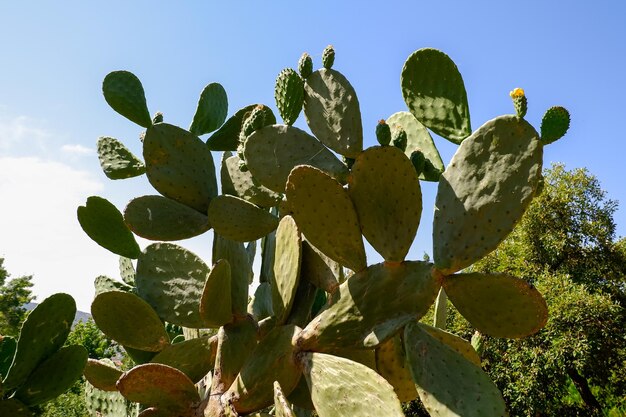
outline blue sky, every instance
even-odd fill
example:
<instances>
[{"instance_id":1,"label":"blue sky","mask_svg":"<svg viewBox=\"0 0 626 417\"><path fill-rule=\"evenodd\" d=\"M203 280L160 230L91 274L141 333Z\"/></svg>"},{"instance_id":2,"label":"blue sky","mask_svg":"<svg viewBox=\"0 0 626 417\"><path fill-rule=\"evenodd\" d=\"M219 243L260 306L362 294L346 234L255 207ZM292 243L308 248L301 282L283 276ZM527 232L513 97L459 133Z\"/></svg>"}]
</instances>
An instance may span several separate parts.
<instances>
[{"instance_id":1,"label":"blue sky","mask_svg":"<svg viewBox=\"0 0 626 417\"><path fill-rule=\"evenodd\" d=\"M0 63L0 191L2 199L0 222L0 253L12 275L34 274L39 299L60 290L76 296L80 308L87 310L91 300L93 279L100 274L116 275L117 258L88 239L75 221L75 209L90 195L102 195L121 208L134 196L153 193L144 178L112 182L102 175L94 150L97 137L104 135L120 138L139 155L138 127L112 111L101 96L101 81L108 72L119 69L131 70L142 80L151 112L163 111L166 121L188 127L201 89L210 82L221 82L229 95L229 114L250 103L263 102L275 108L273 89L275 77L283 67L295 67L301 52L312 54L317 68L324 46L333 44L337 52L335 67L346 75L357 91L362 110L366 145L373 145L375 122L405 108L399 85L400 70L408 55L421 47L435 47L449 54L459 67L466 83L473 128L500 114L513 112L508 93L514 87L524 87L529 100L528 120L538 128L543 112L552 105L565 105L573 115L569 135L545 149L545 163L564 162L568 168L585 167L598 177L609 196L624 206L617 212L618 235L626 235L626 191L620 173L625 154L623 123L626 64L626 3L619 1L591 2L539 1L520 2L466 1L309 2L195 1L180 2L112 1L100 3L80 1L50 2L3 2L0 17L1 58ZM411 255L414 260L431 251L430 227L435 187L427 183L424 187L424 215ZM206 236L181 243L210 261L210 238ZM456 147L435 138L445 163ZM370 264L380 259L371 252Z\"/></svg>"}]
</instances>

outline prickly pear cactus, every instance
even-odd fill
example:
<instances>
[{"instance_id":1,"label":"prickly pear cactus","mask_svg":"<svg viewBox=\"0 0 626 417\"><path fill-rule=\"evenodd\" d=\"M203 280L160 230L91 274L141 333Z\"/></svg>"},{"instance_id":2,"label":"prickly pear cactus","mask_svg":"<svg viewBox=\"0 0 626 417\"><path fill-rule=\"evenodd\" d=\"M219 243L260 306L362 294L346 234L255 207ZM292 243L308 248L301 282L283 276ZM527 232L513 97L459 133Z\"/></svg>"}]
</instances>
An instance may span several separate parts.
<instances>
[{"instance_id":1,"label":"prickly pear cactus","mask_svg":"<svg viewBox=\"0 0 626 417\"><path fill-rule=\"evenodd\" d=\"M547 319L547 305L539 292L524 280L504 274L459 273L500 245L540 189L543 146L563 135L570 121L565 109L552 108L545 114L540 135L525 118L527 103L520 88L512 94L517 114L496 117L472 133L466 89L456 64L446 55L434 49L420 49L409 57L402 71L402 92L408 108L380 121L374 132L380 145L364 149L361 113L354 89L345 76L333 68L335 51L330 47L323 52L323 68L315 71L307 53L300 58L299 73L285 69L276 81L276 102L285 125L278 124L267 105L249 105L227 118L225 92L214 82L203 91L190 131L158 121L149 122L142 84L129 72L113 72L105 81L105 98L117 112L147 128L143 145L145 164L114 139L100 140L102 168L112 180L146 174L159 195L133 198L122 214L104 199L92 196L78 214L82 227L95 242L121 256L119 280L98 276L92 312L97 325L112 339L124 346L137 365L124 373L106 362L90 361L85 371L88 381L107 395L91 390L92 408L121 414L124 399L142 406L141 416L308 416L313 409L320 417L371 416L402 416L401 402L419 398L432 416L505 416L503 397L480 366L480 359L469 341L419 321L437 301L440 327L448 298L482 336L519 338L541 330ZM406 259L420 224L422 204L420 180L438 182L433 231L433 263ZM209 262L171 242L209 232L213 234L213 259ZM445 170L430 131L460 145ZM35 365L10 372L4 387L22 394ZM368 266L364 237L385 261ZM223 151L218 193L211 151ZM169 323L184 327L185 340L170 339L165 327ZM313 135L292 126L302 108ZM141 250L133 235L156 241ZM205 142L196 135L216 131Z\"/></svg>"}]
</instances>

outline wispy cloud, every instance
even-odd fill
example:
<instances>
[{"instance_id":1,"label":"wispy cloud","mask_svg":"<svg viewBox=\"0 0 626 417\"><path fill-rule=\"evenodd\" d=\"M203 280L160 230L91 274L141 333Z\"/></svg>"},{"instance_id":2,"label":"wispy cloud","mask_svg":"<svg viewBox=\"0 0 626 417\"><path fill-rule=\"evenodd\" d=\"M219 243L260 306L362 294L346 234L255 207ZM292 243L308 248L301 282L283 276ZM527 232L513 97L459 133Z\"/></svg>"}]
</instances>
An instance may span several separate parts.
<instances>
[{"instance_id":1,"label":"wispy cloud","mask_svg":"<svg viewBox=\"0 0 626 417\"><path fill-rule=\"evenodd\" d=\"M79 144L66 144L61 147L61 150L65 153L73 155L77 155L81 156L85 155L94 155L96 152L92 149Z\"/></svg>"},{"instance_id":2,"label":"wispy cloud","mask_svg":"<svg viewBox=\"0 0 626 417\"><path fill-rule=\"evenodd\" d=\"M35 146L40 150L44 150L46 142L52 136L50 132L40 126L41 122L30 118L26 116L18 116L11 118L0 118L0 152L6 152L18 145L27 145L30 147Z\"/></svg>"}]
</instances>

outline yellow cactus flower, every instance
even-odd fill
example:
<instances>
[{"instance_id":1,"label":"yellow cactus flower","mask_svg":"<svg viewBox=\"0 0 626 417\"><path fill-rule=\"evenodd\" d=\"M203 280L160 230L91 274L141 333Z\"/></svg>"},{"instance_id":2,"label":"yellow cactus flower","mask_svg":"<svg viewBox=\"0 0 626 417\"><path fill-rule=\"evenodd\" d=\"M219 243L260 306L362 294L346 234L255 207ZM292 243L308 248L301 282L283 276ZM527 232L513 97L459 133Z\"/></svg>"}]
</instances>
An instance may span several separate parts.
<instances>
[{"instance_id":1,"label":"yellow cactus flower","mask_svg":"<svg viewBox=\"0 0 626 417\"><path fill-rule=\"evenodd\" d=\"M516 88L510 92L510 97L514 99L517 98L524 97L525 95L525 93L523 89L521 88Z\"/></svg>"}]
</instances>

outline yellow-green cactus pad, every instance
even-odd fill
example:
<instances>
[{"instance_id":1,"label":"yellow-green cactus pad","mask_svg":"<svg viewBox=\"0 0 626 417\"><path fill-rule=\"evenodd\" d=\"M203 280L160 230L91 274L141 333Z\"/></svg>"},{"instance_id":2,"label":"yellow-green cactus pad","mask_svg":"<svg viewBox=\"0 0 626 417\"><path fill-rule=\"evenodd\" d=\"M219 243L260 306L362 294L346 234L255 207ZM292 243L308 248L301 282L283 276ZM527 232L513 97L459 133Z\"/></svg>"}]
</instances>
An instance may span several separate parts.
<instances>
[{"instance_id":1,"label":"yellow-green cactus pad","mask_svg":"<svg viewBox=\"0 0 626 417\"><path fill-rule=\"evenodd\" d=\"M528 336L538 331L546 324L548 316L547 304L542 296L536 288L524 280L501 273L496 274L470 273L449 276L444 279L443 285L450 300L461 314L480 332L494 337L511 338L520 338Z\"/></svg>"},{"instance_id":2,"label":"yellow-green cactus pad","mask_svg":"<svg viewBox=\"0 0 626 417\"><path fill-rule=\"evenodd\" d=\"M209 207L208 214L209 220L216 233L229 239L240 242L247 242L256 240L275 230L278 225L278 219L266 210L262 209L251 203L238 197L227 195L222 195L213 199Z\"/></svg>"},{"instance_id":3,"label":"yellow-green cactus pad","mask_svg":"<svg viewBox=\"0 0 626 417\"><path fill-rule=\"evenodd\" d=\"M212 248L212 258L214 264L222 259L227 260L231 267L231 283L232 311L234 315L247 315L248 293L248 289L253 277L252 264L250 260L244 244L223 237L215 232Z\"/></svg>"},{"instance_id":4,"label":"yellow-green cactus pad","mask_svg":"<svg viewBox=\"0 0 626 417\"><path fill-rule=\"evenodd\" d=\"M111 391L117 391L116 384L123 372L118 369L110 359L104 359L100 360L89 358L83 371L83 373L88 382L99 390L110 392Z\"/></svg>"},{"instance_id":5,"label":"yellow-green cactus pad","mask_svg":"<svg viewBox=\"0 0 626 417\"><path fill-rule=\"evenodd\" d=\"M240 140L240 134L242 127L244 121L253 109L257 107L260 104L251 104L239 110L232 116L215 132L211 135L207 141L207 145L211 151L236 151ZM268 124L276 124L276 119L272 112L270 111L265 112L265 122Z\"/></svg>"},{"instance_id":6,"label":"yellow-green cactus pad","mask_svg":"<svg viewBox=\"0 0 626 417\"><path fill-rule=\"evenodd\" d=\"M376 359L376 368L379 374L385 378L393 387L396 394L401 402L406 402L415 400L418 395L410 371L402 339L403 329L401 331L385 342L380 345L375 351Z\"/></svg>"},{"instance_id":7,"label":"yellow-green cactus pad","mask_svg":"<svg viewBox=\"0 0 626 417\"><path fill-rule=\"evenodd\" d=\"M291 406L285 396L279 382L274 380L274 399L275 417L297 417L291 407Z\"/></svg>"},{"instance_id":8,"label":"yellow-green cactus pad","mask_svg":"<svg viewBox=\"0 0 626 417\"><path fill-rule=\"evenodd\" d=\"M174 344L168 346L152 358L151 362L170 366L179 370L189 377L190 380L196 383L202 379L207 373L213 369L216 354L217 344L217 336L211 337L206 336L187 340Z\"/></svg>"},{"instance_id":9,"label":"yellow-green cactus pad","mask_svg":"<svg viewBox=\"0 0 626 417\"><path fill-rule=\"evenodd\" d=\"M423 153L426 159L430 161L433 167L442 173L445 168L441 157L427 128L422 124L409 112L396 112L387 119L387 124L392 127L399 126L403 128L407 135L407 144L405 153L409 158L413 152L418 150ZM421 180L428 180L422 172L419 176Z\"/></svg>"},{"instance_id":10,"label":"yellow-green cactus pad","mask_svg":"<svg viewBox=\"0 0 626 417\"><path fill-rule=\"evenodd\" d=\"M149 128L146 132L143 144L143 155L146 166L146 172L148 179L152 185L160 194L193 208L202 213L206 213L210 200L217 195L217 187L214 164L210 150L206 146L198 137L187 131L176 126L164 123L160 123Z\"/></svg>"},{"instance_id":11,"label":"yellow-green cactus pad","mask_svg":"<svg viewBox=\"0 0 626 417\"><path fill-rule=\"evenodd\" d=\"M124 220L130 229L137 235L150 240L167 241L181 240L197 236L207 231L210 227L207 216L189 207L174 200L160 196L142 196L131 200L124 210Z\"/></svg>"},{"instance_id":12,"label":"yellow-green cactus pad","mask_svg":"<svg viewBox=\"0 0 626 417\"><path fill-rule=\"evenodd\" d=\"M260 207L267 208L277 206L281 200L281 194L275 192L260 184L252 175L249 171L243 172L239 167L241 159L237 156L231 156L223 161L221 173L222 183L224 183L225 177L232 185L233 194ZM222 194L230 194L223 190Z\"/></svg>"},{"instance_id":13,"label":"yellow-green cactus pad","mask_svg":"<svg viewBox=\"0 0 626 417\"><path fill-rule=\"evenodd\" d=\"M138 176L145 173L145 164L129 151L123 143L116 139L111 137L100 137L97 142L97 151L101 167L103 171L108 178L113 180L124 179Z\"/></svg>"},{"instance_id":14,"label":"yellow-green cactus pad","mask_svg":"<svg viewBox=\"0 0 626 417\"><path fill-rule=\"evenodd\" d=\"M390 417L400 417L404 416L400 402L391 385L373 370L361 364L342 358L327 354L306 352L302 354L301 360L304 368L304 374L311 393L311 398L319 417L344 417L348 416L377 417L381 416Z\"/></svg>"},{"instance_id":15,"label":"yellow-green cactus pad","mask_svg":"<svg viewBox=\"0 0 626 417\"><path fill-rule=\"evenodd\" d=\"M357 212L362 232L366 239L383 257L386 261L400 262L404 260L415 237L419 225L422 208L422 199L420 186L417 174L411 162L403 152L394 146L376 146L363 151L357 158L352 168L349 180L348 192Z\"/></svg>"},{"instance_id":16,"label":"yellow-green cactus pad","mask_svg":"<svg viewBox=\"0 0 626 417\"><path fill-rule=\"evenodd\" d=\"M284 323L290 312L295 299L295 296L299 281L300 267L302 254L300 233L296 224L291 216L285 216L281 220L276 232L276 253L280 255L274 259L274 281L272 287L272 309L278 325Z\"/></svg>"},{"instance_id":17,"label":"yellow-green cactus pad","mask_svg":"<svg viewBox=\"0 0 626 417\"><path fill-rule=\"evenodd\" d=\"M481 365L481 360L478 354L471 344L471 343L456 335L438 328L421 323L419 323L419 326L433 337L465 357L469 361L480 367Z\"/></svg>"},{"instance_id":18,"label":"yellow-green cactus pad","mask_svg":"<svg viewBox=\"0 0 626 417\"><path fill-rule=\"evenodd\" d=\"M347 157L354 158L363 148L363 134L360 107L355 90L346 78L340 72L330 69L321 69L312 73L305 81L304 112L308 125L314 135L324 144L334 151Z\"/></svg>"},{"instance_id":19,"label":"yellow-green cactus pad","mask_svg":"<svg viewBox=\"0 0 626 417\"><path fill-rule=\"evenodd\" d=\"M214 375L219 375L220 386L215 388L225 392L232 385L240 371L257 345L258 335L258 327L256 322L251 317L247 316L241 320L221 326L217 335L218 341L214 371Z\"/></svg>"},{"instance_id":20,"label":"yellow-green cactus pad","mask_svg":"<svg viewBox=\"0 0 626 417\"><path fill-rule=\"evenodd\" d=\"M302 248L301 276L308 280L317 287L322 289L327 292L332 293L338 288L339 284L337 277L339 273L338 268L342 268L339 264L329 258L313 246L307 241L302 241Z\"/></svg>"},{"instance_id":21,"label":"yellow-green cactus pad","mask_svg":"<svg viewBox=\"0 0 626 417\"><path fill-rule=\"evenodd\" d=\"M105 99L110 106L117 112L128 119L141 126L146 128L152 125L152 119L148 110L144 91L143 87L139 79L135 75L128 71L115 71L108 74L103 81L102 89Z\"/></svg>"},{"instance_id":22,"label":"yellow-green cactus pad","mask_svg":"<svg viewBox=\"0 0 626 417\"><path fill-rule=\"evenodd\" d=\"M120 276L125 283L131 286L135 286L135 274L136 274L132 259L120 256L119 261L119 266Z\"/></svg>"},{"instance_id":23,"label":"yellow-green cactus pad","mask_svg":"<svg viewBox=\"0 0 626 417\"><path fill-rule=\"evenodd\" d=\"M297 165L305 164L317 167L344 184L347 177L348 171L345 165L329 150L316 139L307 133L293 126L279 125L265 127L252 133L246 140L244 154L247 165L251 173L257 181L266 187L278 193L284 192L286 182L290 172Z\"/></svg>"},{"instance_id":24,"label":"yellow-green cactus pad","mask_svg":"<svg viewBox=\"0 0 626 417\"><path fill-rule=\"evenodd\" d=\"M435 266L447 275L465 268L491 252L508 235L525 211L533 197L541 174L543 153L538 133L528 122L513 115L504 115L487 122L461 144L440 179L436 201L433 230L433 251Z\"/></svg>"},{"instance_id":25,"label":"yellow-green cactus pad","mask_svg":"<svg viewBox=\"0 0 626 417\"><path fill-rule=\"evenodd\" d=\"M148 352L159 352L169 344L169 338L160 319L150 305L136 295L127 292L111 291L97 295L91 306L92 316L98 327L106 336L125 346Z\"/></svg>"},{"instance_id":26,"label":"yellow-green cactus pad","mask_svg":"<svg viewBox=\"0 0 626 417\"><path fill-rule=\"evenodd\" d=\"M289 177L285 191L293 216L301 231L311 243L330 258L355 271L360 271L366 267L366 257L356 210L348 194L341 184L320 170L310 166L305 165L294 168Z\"/></svg>"},{"instance_id":27,"label":"yellow-green cactus pad","mask_svg":"<svg viewBox=\"0 0 626 417\"><path fill-rule=\"evenodd\" d=\"M294 341L297 334L301 329L293 325L279 326L269 332L267 336L261 340L229 389L226 395L231 401L238 413L245 414L269 406L273 401L273 382L278 381L288 394L296 386L301 376L301 371L295 359L295 350Z\"/></svg>"},{"instance_id":28,"label":"yellow-green cactus pad","mask_svg":"<svg viewBox=\"0 0 626 417\"><path fill-rule=\"evenodd\" d=\"M136 279L137 294L150 304L162 319L177 325L194 328L204 328L204 323L200 315L200 302L203 290L210 268L195 254L177 245L169 243L155 243L147 247L138 260Z\"/></svg>"},{"instance_id":29,"label":"yellow-green cactus pad","mask_svg":"<svg viewBox=\"0 0 626 417\"><path fill-rule=\"evenodd\" d=\"M136 259L139 255L141 251L132 233L124 222L122 215L116 207L106 199L96 196L92 196L87 199L85 206L78 206L77 213L78 220L82 228L88 236L98 244L108 250L121 256Z\"/></svg>"},{"instance_id":30,"label":"yellow-green cactus pad","mask_svg":"<svg viewBox=\"0 0 626 417\"><path fill-rule=\"evenodd\" d=\"M137 366L124 373L117 384L119 392L128 400L148 406L153 406L166 411L179 412L189 408L200 400L197 390L192 381L182 372L172 367L161 364L152 363Z\"/></svg>"},{"instance_id":31,"label":"yellow-green cactus pad","mask_svg":"<svg viewBox=\"0 0 626 417\"><path fill-rule=\"evenodd\" d=\"M396 263L382 263L371 266L347 279L340 287L336 299L332 305L323 311L308 324L298 338L298 345L307 350L330 352L339 348L353 349L360 348L374 348L392 336L409 321L417 320L425 314L434 301L441 285L439 279L433 276L430 263L418 261ZM381 302L381 294L385 295L386 302Z\"/></svg>"},{"instance_id":32,"label":"yellow-green cactus pad","mask_svg":"<svg viewBox=\"0 0 626 417\"><path fill-rule=\"evenodd\" d=\"M467 96L463 80L457 67L451 59L444 53L435 49L423 48L410 55L404 65L401 77L402 94L409 109L416 119L437 134L457 144L471 134L471 129Z\"/></svg>"},{"instance_id":33,"label":"yellow-green cactus pad","mask_svg":"<svg viewBox=\"0 0 626 417\"><path fill-rule=\"evenodd\" d=\"M416 322L412 322L406 326L404 336L405 348L412 376L420 398L425 407L431 416L436 417L462 416L467 417L500 417L507 416L504 400L498 389L488 376L480 367L469 361L462 355L433 337Z\"/></svg>"},{"instance_id":34,"label":"yellow-green cactus pad","mask_svg":"<svg viewBox=\"0 0 626 417\"><path fill-rule=\"evenodd\" d=\"M189 129L190 132L198 136L214 131L223 124L227 116L228 103L226 91L220 83L209 83L203 90L200 96L196 111Z\"/></svg>"},{"instance_id":35,"label":"yellow-green cactus pad","mask_svg":"<svg viewBox=\"0 0 626 417\"><path fill-rule=\"evenodd\" d=\"M227 260L222 259L215 264L208 275L203 290L200 303L200 315L204 323L205 327L217 328L231 321L232 319L232 299L229 295L231 294L231 267Z\"/></svg>"},{"instance_id":36,"label":"yellow-green cactus pad","mask_svg":"<svg viewBox=\"0 0 626 417\"><path fill-rule=\"evenodd\" d=\"M125 283L111 278L106 276L99 276L94 279L95 294L96 296L103 292L114 291L134 292L134 287L129 285Z\"/></svg>"}]
</instances>

